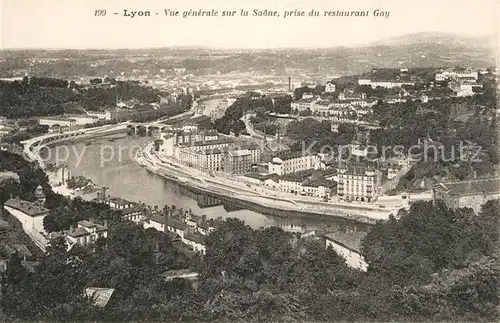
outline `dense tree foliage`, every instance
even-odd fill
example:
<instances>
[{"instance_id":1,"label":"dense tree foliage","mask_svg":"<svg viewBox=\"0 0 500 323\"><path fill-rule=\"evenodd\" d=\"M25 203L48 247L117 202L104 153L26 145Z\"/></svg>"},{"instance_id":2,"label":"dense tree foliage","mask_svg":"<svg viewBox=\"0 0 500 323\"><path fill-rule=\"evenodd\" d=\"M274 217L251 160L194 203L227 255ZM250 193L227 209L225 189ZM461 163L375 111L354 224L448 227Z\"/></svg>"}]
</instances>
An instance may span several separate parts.
<instances>
[{"instance_id":1,"label":"dense tree foliage","mask_svg":"<svg viewBox=\"0 0 500 323\"><path fill-rule=\"evenodd\" d=\"M58 115L66 112L65 105L70 104L77 103L83 108L87 110L100 110L115 107L117 98L124 101L134 99L143 103L150 103L159 102L161 97L167 96L169 94L150 87L141 85L135 81L116 81L114 87L97 87L93 86L87 87L73 85L68 87L69 81L50 78L42 78L32 77L28 80L26 76L22 81L4 82L0 82L0 116L4 116L8 118L15 118Z\"/></svg>"},{"instance_id":2,"label":"dense tree foliage","mask_svg":"<svg viewBox=\"0 0 500 323\"><path fill-rule=\"evenodd\" d=\"M310 147L311 152L331 153L342 150L338 148L351 143L356 133L356 127L348 124L343 124L339 125L338 132L331 132L331 125L329 121L319 121L312 118L308 118L298 121L293 121L288 124L286 132L286 135L297 142L290 148L295 151L301 151Z\"/></svg>"},{"instance_id":3,"label":"dense tree foliage","mask_svg":"<svg viewBox=\"0 0 500 323\"><path fill-rule=\"evenodd\" d=\"M54 241L35 273L27 272L16 257L12 259L8 270L2 277L2 310L8 319L49 320L158 321L364 321L430 321L453 320L494 321L499 303L498 236L500 201L489 201L478 216L466 208L455 211L427 202L419 202L389 221L377 223L364 239L362 252L370 267L365 273L347 267L343 259L331 249L325 249L323 241L309 238L301 239L276 227L255 231L238 219L228 219L207 238L207 254L200 260L178 252L169 236L152 229L145 230L130 222L118 222L113 225L104 244L94 250L75 247L67 253L64 240ZM83 294L85 287L105 287L116 289L106 309L94 308ZM166 270L191 267L200 273L197 285L183 280L166 281L161 274Z\"/></svg>"},{"instance_id":4,"label":"dense tree foliage","mask_svg":"<svg viewBox=\"0 0 500 323\"><path fill-rule=\"evenodd\" d=\"M292 98L289 96L280 96L273 99L254 92L248 92L245 97L237 99L231 106L227 108L225 114L222 118L215 120L214 125L219 132L226 134L233 132L237 135L242 132L245 128L243 121L239 120L246 114L254 113L257 115L250 119L256 129L260 131L268 130L267 134L275 134L277 130L277 126L267 114L271 112L281 114L289 114L291 111L291 104Z\"/></svg>"},{"instance_id":5,"label":"dense tree foliage","mask_svg":"<svg viewBox=\"0 0 500 323\"><path fill-rule=\"evenodd\" d=\"M68 229L72 226L76 226L78 221L93 219L105 220L110 222L119 220L122 215L120 211L116 211L110 210L108 206L100 203L86 202L79 198L69 201L64 201L55 207L51 209L50 214L45 217L43 222L45 230L48 232L57 232Z\"/></svg>"},{"instance_id":6,"label":"dense tree foliage","mask_svg":"<svg viewBox=\"0 0 500 323\"><path fill-rule=\"evenodd\" d=\"M0 151L0 171L10 171L19 175L19 183L14 183L14 187L9 187L7 191L12 193L13 197L17 192L21 198L27 200L34 200L34 192L38 185L42 185L44 191L47 196L47 200L51 200L54 195L51 191L47 176L43 170L37 168L37 166L33 163L27 162L22 156L6 151Z\"/></svg>"}]
</instances>

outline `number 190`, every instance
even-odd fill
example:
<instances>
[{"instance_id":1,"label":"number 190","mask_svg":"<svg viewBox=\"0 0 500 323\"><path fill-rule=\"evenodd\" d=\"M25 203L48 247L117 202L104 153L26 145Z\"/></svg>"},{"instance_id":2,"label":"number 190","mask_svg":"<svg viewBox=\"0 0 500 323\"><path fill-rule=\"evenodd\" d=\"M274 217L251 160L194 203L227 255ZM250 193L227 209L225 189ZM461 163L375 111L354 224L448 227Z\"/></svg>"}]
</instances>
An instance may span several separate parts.
<instances>
[{"instance_id":1,"label":"number 190","mask_svg":"<svg viewBox=\"0 0 500 323\"><path fill-rule=\"evenodd\" d=\"M106 10L100 9L96 10L95 11L95 16L106 16Z\"/></svg>"}]
</instances>

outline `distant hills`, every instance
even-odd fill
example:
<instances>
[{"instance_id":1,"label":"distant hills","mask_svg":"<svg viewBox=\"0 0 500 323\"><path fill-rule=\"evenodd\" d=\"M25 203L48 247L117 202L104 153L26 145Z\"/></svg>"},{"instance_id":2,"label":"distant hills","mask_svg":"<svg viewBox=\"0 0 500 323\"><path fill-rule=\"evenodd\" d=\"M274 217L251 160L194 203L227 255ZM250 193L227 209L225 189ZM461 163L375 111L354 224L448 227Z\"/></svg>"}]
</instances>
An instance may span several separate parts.
<instances>
[{"instance_id":1,"label":"distant hills","mask_svg":"<svg viewBox=\"0 0 500 323\"><path fill-rule=\"evenodd\" d=\"M410 34L384 39L367 45L354 48L346 49L347 53L353 61L358 61L363 67L368 68L368 66L377 67L397 67L404 66L409 68L422 67L449 67L458 65L462 66L481 67L496 66L496 54L498 50L498 38L494 35L477 38L446 33L428 33L420 33Z\"/></svg>"},{"instance_id":2,"label":"distant hills","mask_svg":"<svg viewBox=\"0 0 500 323\"><path fill-rule=\"evenodd\" d=\"M430 45L440 45L452 47L459 47L492 48L498 48L498 34L494 34L486 36L480 37L467 36L448 33L434 32L423 32L421 33L415 33L392 37L377 41L370 44L373 46L404 46L423 45L421 46Z\"/></svg>"},{"instance_id":3,"label":"distant hills","mask_svg":"<svg viewBox=\"0 0 500 323\"><path fill-rule=\"evenodd\" d=\"M57 74L66 77L77 75L113 75L113 70L131 74L134 69L150 71L154 75L160 73L161 68L170 70L174 67L185 67L187 71L195 74L260 72L270 76L286 76L305 73L319 77L326 75L343 75L362 74L374 68L394 68L405 67L409 68L432 67L436 68L457 66L482 68L496 66L498 39L494 35L477 38L446 33L428 32L397 36L356 47L257 49L222 49L192 46L160 48L101 50L44 50L0 51L0 59L4 59L5 64L0 65L0 75L15 75L26 70L28 60L38 58L42 59L53 58L57 61L37 65L40 72Z\"/></svg>"}]
</instances>

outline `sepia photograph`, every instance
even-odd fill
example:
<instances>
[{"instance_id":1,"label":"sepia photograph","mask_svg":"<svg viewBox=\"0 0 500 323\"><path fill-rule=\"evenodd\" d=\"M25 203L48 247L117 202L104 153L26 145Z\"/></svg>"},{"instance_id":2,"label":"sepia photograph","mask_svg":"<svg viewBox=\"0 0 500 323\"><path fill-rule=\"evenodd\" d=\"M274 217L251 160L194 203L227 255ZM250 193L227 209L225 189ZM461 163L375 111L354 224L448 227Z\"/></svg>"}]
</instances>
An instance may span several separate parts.
<instances>
[{"instance_id":1,"label":"sepia photograph","mask_svg":"<svg viewBox=\"0 0 500 323\"><path fill-rule=\"evenodd\" d=\"M500 322L500 221L499 78L500 2L493 0L335 0L171 1L151 0L0 0L0 322Z\"/></svg>"}]
</instances>

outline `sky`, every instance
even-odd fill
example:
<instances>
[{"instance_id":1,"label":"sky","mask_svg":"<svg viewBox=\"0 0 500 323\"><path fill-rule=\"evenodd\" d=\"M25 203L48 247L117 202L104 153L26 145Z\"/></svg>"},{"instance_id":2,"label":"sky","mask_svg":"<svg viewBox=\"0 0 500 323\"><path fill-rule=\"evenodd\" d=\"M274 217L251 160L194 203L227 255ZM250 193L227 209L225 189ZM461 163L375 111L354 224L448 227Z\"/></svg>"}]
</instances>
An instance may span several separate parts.
<instances>
[{"instance_id":1,"label":"sky","mask_svg":"<svg viewBox=\"0 0 500 323\"><path fill-rule=\"evenodd\" d=\"M500 0L389 0L383 1L371 0L253 0L249 1L235 0L184 0L180 1L164 0L58 0L0 0L1 28L0 49L47 48L132 48L186 46L201 46L227 48L328 47L361 45L389 37L418 32L443 32L476 36L498 34L499 24ZM208 10L213 8L219 11L247 9L251 14L253 9L279 11L281 17L168 17L164 15L164 9L178 10L181 16L184 10ZM348 10L368 10L370 17L305 17L283 18L283 10L316 11L323 15L323 11ZM124 9L130 11L151 11L152 17L123 17ZM389 17L374 17L372 12L376 9L389 12ZM106 16L95 16L95 10L106 10Z\"/></svg>"}]
</instances>

